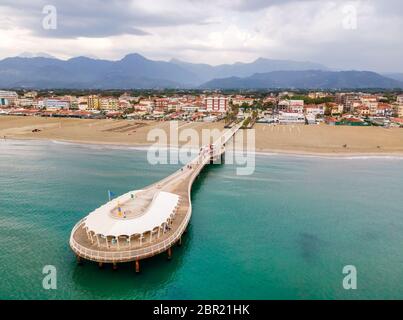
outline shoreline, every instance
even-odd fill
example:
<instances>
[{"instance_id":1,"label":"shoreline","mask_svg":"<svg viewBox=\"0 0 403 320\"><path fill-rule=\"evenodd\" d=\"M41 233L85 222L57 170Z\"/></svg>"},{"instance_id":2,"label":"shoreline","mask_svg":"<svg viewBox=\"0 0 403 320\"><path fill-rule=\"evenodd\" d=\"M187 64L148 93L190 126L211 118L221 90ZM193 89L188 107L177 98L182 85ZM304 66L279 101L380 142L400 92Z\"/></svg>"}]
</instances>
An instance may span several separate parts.
<instances>
[{"instance_id":1,"label":"shoreline","mask_svg":"<svg viewBox=\"0 0 403 320\"><path fill-rule=\"evenodd\" d=\"M353 159L368 158L377 159L394 158L403 159L403 152L380 152L376 153L372 152L335 152L331 153L325 152L317 152L297 150L271 149L262 149L258 148L253 152L257 156L281 156L306 157L336 159L348 159L355 158ZM62 139L36 138L31 137L17 138L11 137L1 141L28 141L45 142L57 144L63 144L84 147L101 147L110 148L129 149L142 151L146 151L146 149L157 146L151 144L143 143L117 143L93 141L73 140ZM174 147L178 150L178 146L173 146L169 145L161 145L157 147L165 149ZM191 147L190 150L197 152L198 148ZM236 149L234 150L242 153L242 150ZM180 148L184 146L179 146Z\"/></svg>"},{"instance_id":2,"label":"shoreline","mask_svg":"<svg viewBox=\"0 0 403 320\"><path fill-rule=\"evenodd\" d=\"M21 140L56 141L54 142L121 148L128 148L145 149L153 146L166 147L171 146L180 148L184 147L197 150L203 145L215 142L214 135L224 130L223 122L206 123L202 122L177 122L174 127L171 122L145 121L77 119L61 118L25 117L0 117L0 141L4 136L8 139ZM258 155L270 155L274 154L325 157L403 157L403 130L398 128L387 129L378 127L328 126L326 125L308 126L304 125L282 125L272 126L261 124L256 124L253 130L242 130L237 135L238 139L234 150L247 150L247 145Z\"/></svg>"}]
</instances>

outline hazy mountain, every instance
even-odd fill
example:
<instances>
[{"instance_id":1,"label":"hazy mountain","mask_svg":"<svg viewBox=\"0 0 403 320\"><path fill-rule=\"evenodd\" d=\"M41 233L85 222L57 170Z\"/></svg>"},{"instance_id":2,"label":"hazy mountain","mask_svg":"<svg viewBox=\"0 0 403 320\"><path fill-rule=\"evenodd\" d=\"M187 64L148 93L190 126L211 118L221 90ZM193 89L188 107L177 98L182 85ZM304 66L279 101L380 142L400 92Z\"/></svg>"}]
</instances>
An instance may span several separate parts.
<instances>
[{"instance_id":1,"label":"hazy mountain","mask_svg":"<svg viewBox=\"0 0 403 320\"><path fill-rule=\"evenodd\" d=\"M260 58L251 63L240 63L212 66L205 64L195 64L183 62L178 60L164 61L156 61L148 59L138 54L130 54L118 61L112 61L83 57L78 57L67 60L59 60L43 53L23 53L19 57L7 58L0 61L0 87L5 88L25 87L38 88L91 88L108 89L120 88L124 89L135 88L157 88L196 87L207 81L220 77L237 76L242 77L249 76L257 72L267 72L277 70L286 70L327 69L324 66L308 62L300 62L281 60L273 60Z\"/></svg>"},{"instance_id":2,"label":"hazy mountain","mask_svg":"<svg viewBox=\"0 0 403 320\"><path fill-rule=\"evenodd\" d=\"M170 88L190 86L200 84L195 75L179 66L169 62L149 60L137 54L131 54L118 61L113 61L94 59L83 57L78 57L67 60L61 60L53 58L33 57L35 58L23 58L19 57L7 58L0 61L0 87L5 88L25 87L40 88L93 88L108 89L120 88L124 89L135 88Z\"/></svg>"},{"instance_id":3,"label":"hazy mountain","mask_svg":"<svg viewBox=\"0 0 403 320\"><path fill-rule=\"evenodd\" d=\"M381 75L383 75L384 76L395 80L402 81L403 83L403 73L385 73Z\"/></svg>"},{"instance_id":4,"label":"hazy mountain","mask_svg":"<svg viewBox=\"0 0 403 320\"><path fill-rule=\"evenodd\" d=\"M247 89L276 88L320 89L346 89L383 88L387 89L398 88L403 88L403 83L396 80L385 77L373 72L361 71L342 71L338 72L311 70L309 71L276 71L268 73L257 73L249 77L244 78L236 77L232 77L212 80L201 86L202 88L219 89Z\"/></svg>"},{"instance_id":5,"label":"hazy mountain","mask_svg":"<svg viewBox=\"0 0 403 320\"><path fill-rule=\"evenodd\" d=\"M217 78L234 77L247 77L259 72L286 71L317 70L330 70L325 66L320 64L309 62L302 62L286 60L276 60L261 58L258 59L250 63L243 63L239 62L232 64L224 64L216 66L212 66L207 64L195 64L181 61L176 59L172 59L171 62L176 64L193 73L197 74L198 78L204 82Z\"/></svg>"},{"instance_id":6,"label":"hazy mountain","mask_svg":"<svg viewBox=\"0 0 403 320\"><path fill-rule=\"evenodd\" d=\"M301 62L282 60L273 60L260 58L250 63L240 63L212 66L205 64L195 64L174 60L169 62L150 60L138 54L130 54L117 61L113 61L83 57L77 57L67 60L62 60L50 57L45 54L36 54L25 53L25 57L19 57L7 58L0 61L0 88L64 88L87 89L116 89L181 88L201 87L212 88L276 88L280 87L291 88L371 88L375 87L388 88L402 86L399 82L372 72L339 72L321 71L328 69L324 66L309 62Z\"/></svg>"}]
</instances>

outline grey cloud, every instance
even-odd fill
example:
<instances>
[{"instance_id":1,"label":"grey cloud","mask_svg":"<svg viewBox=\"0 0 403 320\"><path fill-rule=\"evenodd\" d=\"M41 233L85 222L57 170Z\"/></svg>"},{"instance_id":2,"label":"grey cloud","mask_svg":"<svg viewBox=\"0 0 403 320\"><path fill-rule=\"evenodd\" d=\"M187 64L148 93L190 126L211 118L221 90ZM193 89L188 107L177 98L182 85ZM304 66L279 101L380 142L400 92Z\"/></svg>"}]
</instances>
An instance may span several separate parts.
<instances>
[{"instance_id":1,"label":"grey cloud","mask_svg":"<svg viewBox=\"0 0 403 320\"><path fill-rule=\"evenodd\" d=\"M204 19L202 14L196 17L190 17L185 14L181 14L180 10L176 13L172 15L172 11L160 14L145 11L135 7L136 1L120 0L111 0L107 1L97 0L84 0L75 2L63 0L47 1L40 0L35 2L23 0L18 2L7 0L1 1L0 8L5 7L11 11L19 21L20 25L31 30L35 34L44 37L73 38L80 37L105 37L124 34L144 35L150 34L142 29L149 27L159 27L192 24L206 24L210 22ZM52 5L56 7L58 16L57 23L57 29L53 30L45 30L42 26L42 20L45 16L42 12L44 5Z\"/></svg>"},{"instance_id":2,"label":"grey cloud","mask_svg":"<svg viewBox=\"0 0 403 320\"><path fill-rule=\"evenodd\" d=\"M231 9L235 11L256 11L264 9L269 7L285 5L290 3L313 2L317 2L321 0L220 0L216 1L212 1L222 5L224 7ZM210 0L206 0L206 1L211 3Z\"/></svg>"},{"instance_id":3,"label":"grey cloud","mask_svg":"<svg viewBox=\"0 0 403 320\"><path fill-rule=\"evenodd\" d=\"M131 52L144 52L147 56L167 59L173 56L178 57L185 56L194 61L225 62L262 57L301 60L309 60L340 68L365 69L384 71L402 71L401 56L403 45L400 34L403 27L403 0L397 0L328 0L142 0L137 1L115 0L80 0L76 2L64 0L0 0L0 32L12 34L11 30L20 27L31 30L34 37L29 36L25 39L37 41L30 46L20 41L19 46L26 46L22 51L48 51L52 54L66 56L95 54L100 57L116 57ZM343 30L339 18L326 20L327 16L332 17L328 10L335 10L334 15L340 14L343 4L357 4L359 19L359 29L354 31ZM81 48L64 48L59 45L67 42L49 38L60 38L65 39L78 37L102 38L111 37L105 48L92 48L83 40L85 51ZM55 5L58 11L58 29L46 31L42 27L42 9L45 4ZM226 29L232 25L252 38L246 46L241 38L226 33ZM152 33L151 37L140 37L129 43L124 43L110 36L126 34L135 35L144 35ZM3 56L16 50L12 45L2 45ZM253 39L257 34L257 41Z\"/></svg>"},{"instance_id":4,"label":"grey cloud","mask_svg":"<svg viewBox=\"0 0 403 320\"><path fill-rule=\"evenodd\" d=\"M384 1L370 0L366 0L368 1L373 5L376 10L377 15L386 16L396 16L401 17L403 14L403 1L401 0L390 0Z\"/></svg>"}]
</instances>

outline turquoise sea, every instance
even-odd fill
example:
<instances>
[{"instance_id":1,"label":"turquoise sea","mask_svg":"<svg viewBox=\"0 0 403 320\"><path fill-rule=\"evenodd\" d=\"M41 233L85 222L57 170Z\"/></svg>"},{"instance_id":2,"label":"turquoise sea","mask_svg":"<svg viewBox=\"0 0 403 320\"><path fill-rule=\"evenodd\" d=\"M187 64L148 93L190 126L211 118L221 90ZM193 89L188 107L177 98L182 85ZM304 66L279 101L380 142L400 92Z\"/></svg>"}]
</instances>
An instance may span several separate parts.
<instances>
[{"instance_id":1,"label":"turquoise sea","mask_svg":"<svg viewBox=\"0 0 403 320\"><path fill-rule=\"evenodd\" d=\"M213 165L206 168L193 188L193 217L182 247L175 247L171 262L163 255L141 262L142 272L136 275L131 264L120 265L116 272L109 265L101 270L93 262L78 266L68 244L70 231L78 220L106 201L108 188L117 194L145 186L173 172L178 166L151 166L146 159L146 151L127 148L76 145L51 142L6 140L0 143L0 299L379 299L403 299L403 158L331 158L272 155L257 155L255 173L250 176L237 176L232 165ZM354 265L358 272L358 290L344 290L342 269L344 265ZM57 267L57 290L42 289L42 269L46 264Z\"/></svg>"}]
</instances>

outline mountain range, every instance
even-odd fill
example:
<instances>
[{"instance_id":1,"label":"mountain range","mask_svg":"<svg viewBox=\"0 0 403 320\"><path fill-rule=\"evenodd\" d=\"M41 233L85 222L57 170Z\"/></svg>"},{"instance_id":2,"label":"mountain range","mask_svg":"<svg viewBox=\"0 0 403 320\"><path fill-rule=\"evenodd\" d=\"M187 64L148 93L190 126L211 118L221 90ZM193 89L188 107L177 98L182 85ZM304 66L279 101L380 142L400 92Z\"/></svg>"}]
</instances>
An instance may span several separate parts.
<instances>
[{"instance_id":1,"label":"mountain range","mask_svg":"<svg viewBox=\"0 0 403 320\"><path fill-rule=\"evenodd\" d=\"M62 88L69 89L151 89L174 88L320 88L388 88L403 87L403 82L371 72L359 72L355 71L341 72L334 72L325 66L318 63L283 60L277 60L261 58L249 63L238 63L213 66L206 64L197 64L185 62L175 59L168 61L162 61L150 60L137 53L127 55L120 60L114 61L82 57L77 57L66 60L61 60L45 54L35 54L25 53L21 56L6 58L0 61L0 88L25 88L48 89Z\"/></svg>"},{"instance_id":2,"label":"mountain range","mask_svg":"<svg viewBox=\"0 0 403 320\"><path fill-rule=\"evenodd\" d=\"M248 89L260 89L269 88L273 89L280 88L303 89L359 89L382 88L386 89L403 88L403 82L385 77L374 72L364 71L333 71L307 70L305 71L277 71L266 73L257 73L251 76L242 78L238 77L231 77L212 80L202 85L203 88L210 89L233 89L237 88Z\"/></svg>"}]
</instances>

